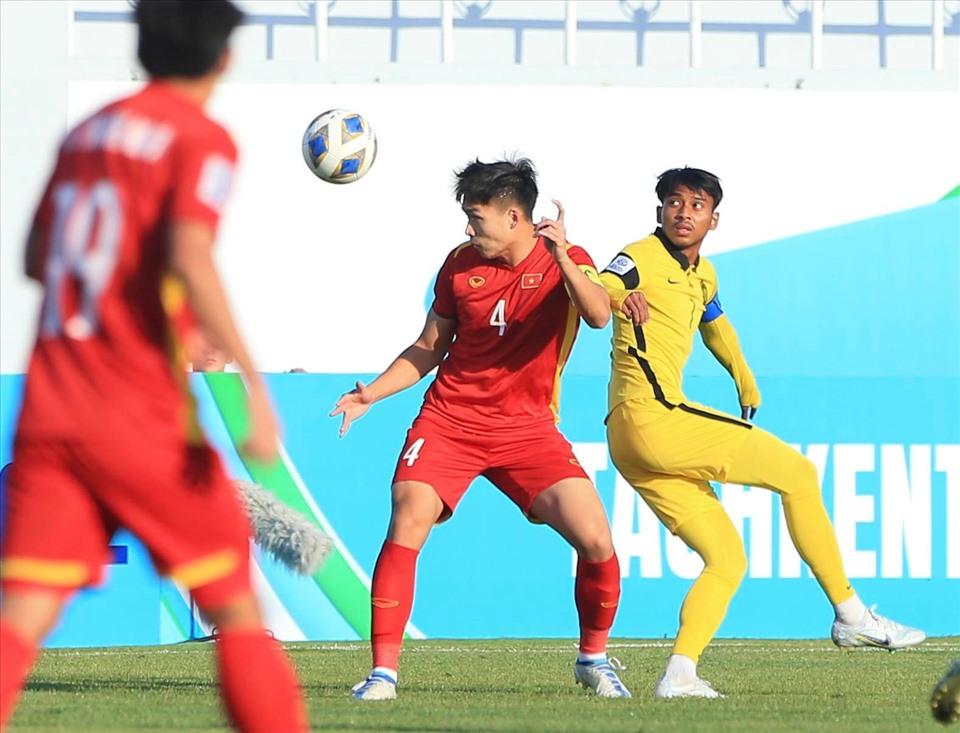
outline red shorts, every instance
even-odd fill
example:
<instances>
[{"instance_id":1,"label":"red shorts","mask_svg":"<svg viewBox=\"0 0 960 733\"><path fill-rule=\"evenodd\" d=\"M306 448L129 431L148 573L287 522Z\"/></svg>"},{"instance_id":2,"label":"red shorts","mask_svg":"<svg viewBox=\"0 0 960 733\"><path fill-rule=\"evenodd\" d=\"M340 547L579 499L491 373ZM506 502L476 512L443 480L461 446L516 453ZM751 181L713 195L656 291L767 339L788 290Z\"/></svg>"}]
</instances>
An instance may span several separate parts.
<instances>
[{"instance_id":1,"label":"red shorts","mask_svg":"<svg viewBox=\"0 0 960 733\"><path fill-rule=\"evenodd\" d=\"M159 571L191 589L200 607L215 607L250 589L249 556L250 526L238 494L222 467L219 456L207 445L192 446L131 429L131 436L108 442L17 441L7 487L7 514L0 575L4 588L19 584L70 590L99 582L108 556L110 538L119 527L129 530L146 545Z\"/></svg>"},{"instance_id":2,"label":"red shorts","mask_svg":"<svg viewBox=\"0 0 960 733\"><path fill-rule=\"evenodd\" d=\"M430 485L442 500L445 508L442 519L449 518L473 480L479 476L485 477L510 499L529 517L531 504L538 495L561 480L572 478L588 478L574 455L570 444L553 423L546 422L516 431L492 431L486 435L467 432L420 414L408 431L392 482L415 481Z\"/></svg>"}]
</instances>

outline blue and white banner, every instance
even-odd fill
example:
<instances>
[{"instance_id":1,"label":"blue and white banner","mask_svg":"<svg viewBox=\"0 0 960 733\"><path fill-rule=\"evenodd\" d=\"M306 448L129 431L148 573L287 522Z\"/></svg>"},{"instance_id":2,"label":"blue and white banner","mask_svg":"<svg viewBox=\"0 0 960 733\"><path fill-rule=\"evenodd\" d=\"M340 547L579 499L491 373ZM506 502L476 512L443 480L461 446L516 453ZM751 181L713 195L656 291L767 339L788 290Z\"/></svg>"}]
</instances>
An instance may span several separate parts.
<instances>
[{"instance_id":1,"label":"blue and white banner","mask_svg":"<svg viewBox=\"0 0 960 733\"><path fill-rule=\"evenodd\" d=\"M757 423L801 449L816 465L851 580L864 601L882 613L936 635L960 635L960 318L960 251L937 244L960 239L960 198L955 196L926 207L714 256L727 313L737 329L764 396ZM321 578L300 578L258 557L258 585L282 638L328 640L366 638L365 593L389 518L389 483L405 430L417 411L426 382L373 408L342 440L328 414L337 397L370 374L274 374L268 379L285 426L284 457L291 483L311 515L337 538L339 570ZM547 527L530 525L507 499L481 479L471 489L451 521L435 529L421 555L412 627L414 635L445 638L524 637L576 637L577 620L573 602L574 554ZM610 465L603 428L610 333L583 331L562 384L561 426L595 483L609 515L622 568L623 598L613 633L617 637L668 638L674 636L681 599L701 567L698 558L670 536ZM768 491L730 485L719 487L722 501L746 540L749 572L718 635L728 637L826 637L832 617L830 606L789 542L777 498ZM115 541L128 550L105 589L84 592L50 643L56 645L159 643L193 635L185 597L152 575L145 552L128 536ZM736 393L730 379L699 345L689 365L685 391L691 399L723 409L736 410ZM237 478L251 477L236 451L214 388L195 375L203 422ZM22 376L0 378L0 464L7 465Z\"/></svg>"}]
</instances>

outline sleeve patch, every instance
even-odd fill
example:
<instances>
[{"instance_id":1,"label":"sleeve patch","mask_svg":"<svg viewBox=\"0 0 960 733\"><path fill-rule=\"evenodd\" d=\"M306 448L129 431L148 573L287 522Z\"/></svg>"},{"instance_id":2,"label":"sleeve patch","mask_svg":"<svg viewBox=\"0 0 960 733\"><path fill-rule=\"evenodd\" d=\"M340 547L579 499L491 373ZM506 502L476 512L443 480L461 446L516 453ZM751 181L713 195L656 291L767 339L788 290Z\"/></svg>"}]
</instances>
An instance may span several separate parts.
<instances>
[{"instance_id":1,"label":"sleeve patch","mask_svg":"<svg viewBox=\"0 0 960 733\"><path fill-rule=\"evenodd\" d=\"M622 277L631 270L637 269L633 260L628 256L624 254L620 254L606 267L604 271L611 272Z\"/></svg>"},{"instance_id":2,"label":"sleeve patch","mask_svg":"<svg viewBox=\"0 0 960 733\"><path fill-rule=\"evenodd\" d=\"M724 313L721 306L718 296L715 296L710 302L706 304L706 308L703 316L701 320L702 322L707 323L717 319Z\"/></svg>"},{"instance_id":3,"label":"sleeve patch","mask_svg":"<svg viewBox=\"0 0 960 733\"><path fill-rule=\"evenodd\" d=\"M621 281L626 289L631 290L636 289L640 284L640 275L635 263L632 258L628 255L621 253L605 268L603 272L608 272L617 276Z\"/></svg>"},{"instance_id":4,"label":"sleeve patch","mask_svg":"<svg viewBox=\"0 0 960 733\"><path fill-rule=\"evenodd\" d=\"M591 266L587 265L580 265L579 268L590 281L598 285L602 285L601 281L597 272L595 268Z\"/></svg>"},{"instance_id":5,"label":"sleeve patch","mask_svg":"<svg viewBox=\"0 0 960 733\"><path fill-rule=\"evenodd\" d=\"M233 165L227 158L218 154L211 154L204 162L198 182L196 194L199 201L214 211L220 213L229 195L233 177Z\"/></svg>"}]
</instances>

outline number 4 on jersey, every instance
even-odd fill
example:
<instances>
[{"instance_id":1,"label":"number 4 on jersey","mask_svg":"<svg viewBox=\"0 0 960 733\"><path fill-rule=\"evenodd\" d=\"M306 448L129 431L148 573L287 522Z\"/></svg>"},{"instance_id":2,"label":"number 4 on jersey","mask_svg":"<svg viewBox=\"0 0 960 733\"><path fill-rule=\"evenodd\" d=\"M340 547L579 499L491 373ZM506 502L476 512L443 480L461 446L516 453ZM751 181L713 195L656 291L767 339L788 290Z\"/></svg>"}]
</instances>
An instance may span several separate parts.
<instances>
[{"instance_id":1,"label":"number 4 on jersey","mask_svg":"<svg viewBox=\"0 0 960 733\"><path fill-rule=\"evenodd\" d=\"M506 301L503 299L499 299L491 315L490 322L491 326L499 328L499 336L503 336L507 325L505 314Z\"/></svg>"},{"instance_id":2,"label":"number 4 on jersey","mask_svg":"<svg viewBox=\"0 0 960 733\"><path fill-rule=\"evenodd\" d=\"M405 460L408 466L413 466L414 462L419 458L420 451L425 442L425 438L418 438L402 456L401 460Z\"/></svg>"}]
</instances>

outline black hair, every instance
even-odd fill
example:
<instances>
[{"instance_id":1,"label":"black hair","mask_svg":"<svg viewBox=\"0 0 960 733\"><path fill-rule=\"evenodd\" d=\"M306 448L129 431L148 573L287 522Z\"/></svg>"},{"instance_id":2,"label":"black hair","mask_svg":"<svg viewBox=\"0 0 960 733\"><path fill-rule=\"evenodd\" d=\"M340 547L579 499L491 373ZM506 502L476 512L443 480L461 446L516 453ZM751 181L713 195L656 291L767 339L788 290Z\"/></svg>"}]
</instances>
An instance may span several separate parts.
<instances>
[{"instance_id":1,"label":"black hair","mask_svg":"<svg viewBox=\"0 0 960 733\"><path fill-rule=\"evenodd\" d=\"M463 205L474 204L486 205L492 202L500 203L509 201L519 205L528 219L532 220L534 207L538 198L537 175L533 162L524 157L517 157L490 163L482 163L477 159L455 173L455 194L457 201Z\"/></svg>"},{"instance_id":2,"label":"black hair","mask_svg":"<svg viewBox=\"0 0 960 733\"><path fill-rule=\"evenodd\" d=\"M199 78L214 70L227 47L231 33L244 20L244 14L229 0L139 0L136 6L135 15L138 28L138 58L149 75L155 78L181 77Z\"/></svg>"},{"instance_id":3,"label":"black hair","mask_svg":"<svg viewBox=\"0 0 960 733\"><path fill-rule=\"evenodd\" d=\"M685 167L669 169L658 176L658 182L655 189L658 198L661 203L669 196L676 191L679 186L684 186L695 192L702 192L712 197L714 210L718 207L723 196L719 178L710 172L696 168Z\"/></svg>"}]
</instances>

